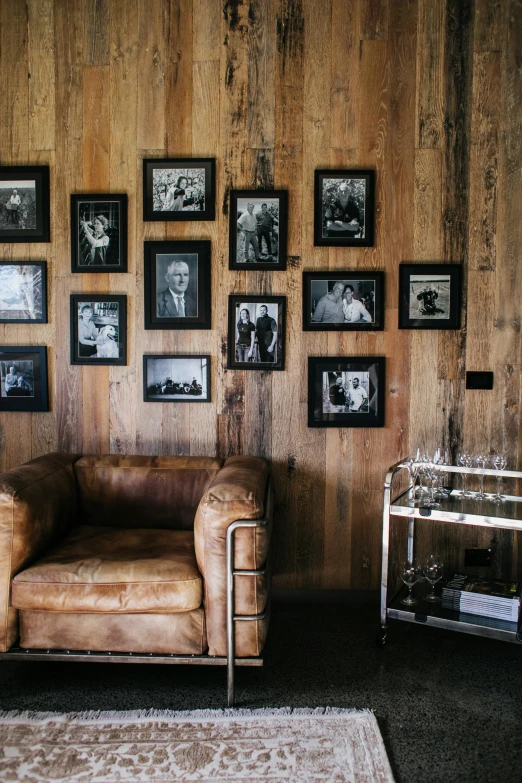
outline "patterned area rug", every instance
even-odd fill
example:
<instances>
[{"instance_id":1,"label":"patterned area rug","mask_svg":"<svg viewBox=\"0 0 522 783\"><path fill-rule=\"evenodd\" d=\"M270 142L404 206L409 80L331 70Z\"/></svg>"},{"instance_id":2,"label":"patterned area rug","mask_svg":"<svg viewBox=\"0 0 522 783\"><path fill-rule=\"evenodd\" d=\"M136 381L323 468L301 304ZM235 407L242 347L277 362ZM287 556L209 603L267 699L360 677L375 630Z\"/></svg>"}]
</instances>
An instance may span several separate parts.
<instances>
[{"instance_id":1,"label":"patterned area rug","mask_svg":"<svg viewBox=\"0 0 522 783\"><path fill-rule=\"evenodd\" d=\"M356 783L393 783L393 778L376 719L371 712L321 708L313 710L241 710L174 712L169 711L76 713L0 713L0 779L5 783L84 783L174 783L178 781L205 783Z\"/></svg>"}]
</instances>

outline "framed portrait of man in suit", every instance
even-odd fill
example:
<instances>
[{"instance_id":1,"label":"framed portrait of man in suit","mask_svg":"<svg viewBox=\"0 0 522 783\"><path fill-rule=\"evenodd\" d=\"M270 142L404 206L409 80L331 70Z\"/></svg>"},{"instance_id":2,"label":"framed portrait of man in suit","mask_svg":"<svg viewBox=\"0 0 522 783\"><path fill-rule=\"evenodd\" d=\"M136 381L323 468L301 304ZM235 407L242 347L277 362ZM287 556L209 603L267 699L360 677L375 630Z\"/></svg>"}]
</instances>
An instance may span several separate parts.
<instances>
[{"instance_id":1,"label":"framed portrait of man in suit","mask_svg":"<svg viewBox=\"0 0 522 783\"><path fill-rule=\"evenodd\" d=\"M198 241L150 241L144 243L145 317L145 329L210 329L210 310L211 304L210 293L210 240Z\"/></svg>"}]
</instances>

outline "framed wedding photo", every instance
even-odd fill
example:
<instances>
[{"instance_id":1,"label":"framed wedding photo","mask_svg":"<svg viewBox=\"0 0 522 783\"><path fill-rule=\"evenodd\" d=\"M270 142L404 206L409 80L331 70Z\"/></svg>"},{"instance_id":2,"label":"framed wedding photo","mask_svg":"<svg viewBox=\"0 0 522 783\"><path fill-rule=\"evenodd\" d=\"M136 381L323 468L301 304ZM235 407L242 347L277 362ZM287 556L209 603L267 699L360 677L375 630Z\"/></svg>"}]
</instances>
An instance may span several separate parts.
<instances>
[{"instance_id":1,"label":"framed wedding photo","mask_svg":"<svg viewBox=\"0 0 522 783\"><path fill-rule=\"evenodd\" d=\"M46 347L26 346L1 346L0 351L0 375L1 379L0 398L0 411L20 411L49 411L47 380L47 366Z\"/></svg>"},{"instance_id":2,"label":"framed wedding photo","mask_svg":"<svg viewBox=\"0 0 522 783\"><path fill-rule=\"evenodd\" d=\"M70 198L71 220L71 271L83 273L112 272L127 272L127 194L73 194Z\"/></svg>"},{"instance_id":3,"label":"framed wedding photo","mask_svg":"<svg viewBox=\"0 0 522 783\"><path fill-rule=\"evenodd\" d=\"M375 174L374 170L315 170L314 222L314 245L319 246L374 246L374 220Z\"/></svg>"},{"instance_id":4,"label":"framed wedding photo","mask_svg":"<svg viewBox=\"0 0 522 783\"><path fill-rule=\"evenodd\" d=\"M3 261L0 264L0 323L47 323L46 261L23 261L19 262Z\"/></svg>"},{"instance_id":5,"label":"framed wedding photo","mask_svg":"<svg viewBox=\"0 0 522 783\"><path fill-rule=\"evenodd\" d=\"M399 329L459 329L461 317L461 300L462 270L460 264L422 264L407 263L399 265Z\"/></svg>"},{"instance_id":6,"label":"framed wedding photo","mask_svg":"<svg viewBox=\"0 0 522 783\"><path fill-rule=\"evenodd\" d=\"M385 357L355 356L353 357L308 357L308 427L384 427L385 375Z\"/></svg>"},{"instance_id":7,"label":"framed wedding photo","mask_svg":"<svg viewBox=\"0 0 522 783\"><path fill-rule=\"evenodd\" d=\"M211 295L210 282L211 244L209 240L182 240L178 241L152 241L144 243L145 322L145 329L187 329L198 330L211 328Z\"/></svg>"},{"instance_id":8,"label":"framed wedding photo","mask_svg":"<svg viewBox=\"0 0 522 783\"><path fill-rule=\"evenodd\" d=\"M210 355L143 355L143 398L145 402L210 402Z\"/></svg>"},{"instance_id":9,"label":"framed wedding photo","mask_svg":"<svg viewBox=\"0 0 522 783\"><path fill-rule=\"evenodd\" d=\"M127 323L126 319L127 299L126 295L113 295L73 294L70 299L71 305L71 364L80 365L126 365L126 339Z\"/></svg>"},{"instance_id":10,"label":"framed wedding photo","mask_svg":"<svg viewBox=\"0 0 522 783\"><path fill-rule=\"evenodd\" d=\"M288 191L260 191L246 190L244 191L230 191L230 229L229 236L230 246L229 269L266 270L286 270L286 258L288 215Z\"/></svg>"},{"instance_id":11,"label":"framed wedding photo","mask_svg":"<svg viewBox=\"0 0 522 783\"><path fill-rule=\"evenodd\" d=\"M359 331L380 330L384 329L384 272L341 271L331 272L303 272L303 331Z\"/></svg>"},{"instance_id":12,"label":"framed wedding photo","mask_svg":"<svg viewBox=\"0 0 522 783\"><path fill-rule=\"evenodd\" d=\"M190 159L182 158L178 159L143 159L143 221L210 221L215 219L215 158Z\"/></svg>"},{"instance_id":13,"label":"framed wedding photo","mask_svg":"<svg viewBox=\"0 0 522 783\"><path fill-rule=\"evenodd\" d=\"M284 370L286 296L240 295L229 295L228 326L228 361L227 365L229 369L268 370Z\"/></svg>"},{"instance_id":14,"label":"framed wedding photo","mask_svg":"<svg viewBox=\"0 0 522 783\"><path fill-rule=\"evenodd\" d=\"M21 243L50 242L50 203L49 166L0 166L0 242Z\"/></svg>"}]
</instances>

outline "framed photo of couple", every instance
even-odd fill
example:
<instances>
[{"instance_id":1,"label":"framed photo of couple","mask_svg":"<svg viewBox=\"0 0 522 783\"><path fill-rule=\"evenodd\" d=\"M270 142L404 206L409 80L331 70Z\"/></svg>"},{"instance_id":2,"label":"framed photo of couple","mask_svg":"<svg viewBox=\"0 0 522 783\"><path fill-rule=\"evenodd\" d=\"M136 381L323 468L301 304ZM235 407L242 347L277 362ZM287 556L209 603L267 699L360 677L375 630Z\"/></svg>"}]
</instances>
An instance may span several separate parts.
<instances>
[{"instance_id":1,"label":"framed photo of couple","mask_svg":"<svg viewBox=\"0 0 522 783\"><path fill-rule=\"evenodd\" d=\"M337 272L303 272L303 331L363 331L384 330L384 272L355 272L346 270Z\"/></svg>"},{"instance_id":2,"label":"framed photo of couple","mask_svg":"<svg viewBox=\"0 0 522 783\"><path fill-rule=\"evenodd\" d=\"M230 295L229 299L228 350L228 369L268 370L283 370L285 354L285 322L286 296Z\"/></svg>"},{"instance_id":3,"label":"framed photo of couple","mask_svg":"<svg viewBox=\"0 0 522 783\"><path fill-rule=\"evenodd\" d=\"M144 243L145 322L145 329L165 330L170 329L211 329L211 300L210 277L211 245L210 240L181 240L179 241L149 241Z\"/></svg>"}]
</instances>

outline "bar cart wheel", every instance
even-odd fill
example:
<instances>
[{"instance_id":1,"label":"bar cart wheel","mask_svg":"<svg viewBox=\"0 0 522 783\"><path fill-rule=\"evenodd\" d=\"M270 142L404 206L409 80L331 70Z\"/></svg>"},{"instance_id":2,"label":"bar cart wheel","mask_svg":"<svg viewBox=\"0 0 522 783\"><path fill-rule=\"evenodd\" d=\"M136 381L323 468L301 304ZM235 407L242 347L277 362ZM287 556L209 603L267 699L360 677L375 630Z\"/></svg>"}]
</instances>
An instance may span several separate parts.
<instances>
[{"instance_id":1,"label":"bar cart wheel","mask_svg":"<svg viewBox=\"0 0 522 783\"><path fill-rule=\"evenodd\" d=\"M381 627L378 632L377 634L376 641L377 646L381 647L385 646L387 639L387 627Z\"/></svg>"}]
</instances>

